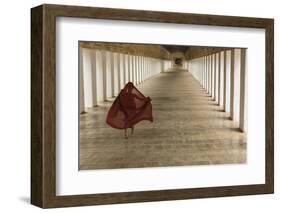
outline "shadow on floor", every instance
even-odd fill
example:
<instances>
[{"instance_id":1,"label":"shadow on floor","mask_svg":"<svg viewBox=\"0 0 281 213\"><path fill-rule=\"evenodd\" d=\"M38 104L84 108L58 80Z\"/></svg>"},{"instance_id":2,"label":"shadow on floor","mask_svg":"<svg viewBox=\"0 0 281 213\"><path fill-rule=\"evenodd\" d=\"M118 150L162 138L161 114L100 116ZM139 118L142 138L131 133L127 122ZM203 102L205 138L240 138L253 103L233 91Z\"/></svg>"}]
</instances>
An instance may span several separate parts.
<instances>
[{"instance_id":1,"label":"shadow on floor","mask_svg":"<svg viewBox=\"0 0 281 213\"><path fill-rule=\"evenodd\" d=\"M233 132L236 132L243 133L240 128L230 128L229 130Z\"/></svg>"},{"instance_id":2,"label":"shadow on floor","mask_svg":"<svg viewBox=\"0 0 281 213\"><path fill-rule=\"evenodd\" d=\"M211 110L210 111L222 112L226 112L222 109L213 109Z\"/></svg>"},{"instance_id":3,"label":"shadow on floor","mask_svg":"<svg viewBox=\"0 0 281 213\"><path fill-rule=\"evenodd\" d=\"M213 101L209 101L212 103L206 103L206 105L209 105L218 106L218 104L212 100Z\"/></svg>"}]
</instances>

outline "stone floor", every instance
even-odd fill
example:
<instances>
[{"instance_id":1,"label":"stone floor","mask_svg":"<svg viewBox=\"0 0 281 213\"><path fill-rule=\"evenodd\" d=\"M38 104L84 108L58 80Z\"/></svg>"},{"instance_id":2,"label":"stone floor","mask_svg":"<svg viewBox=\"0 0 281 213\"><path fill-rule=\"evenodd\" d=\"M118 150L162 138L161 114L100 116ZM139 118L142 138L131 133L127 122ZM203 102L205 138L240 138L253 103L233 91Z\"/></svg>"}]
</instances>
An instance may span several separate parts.
<instances>
[{"instance_id":1,"label":"stone floor","mask_svg":"<svg viewBox=\"0 0 281 213\"><path fill-rule=\"evenodd\" d=\"M201 87L198 82L189 72L178 71L174 72L165 72L146 80L136 87L146 96L150 96L152 100L153 110L154 122L143 121L135 126L135 134L129 135L129 139L124 139L123 131L111 128L105 122L107 112L113 100L105 103L95 108L88 109L88 113L80 115L80 154L79 165L80 170L102 169L154 167L171 166L196 165L221 164L246 163L246 135L238 130L238 124L229 119L229 114L222 111L221 109Z\"/></svg>"}]
</instances>

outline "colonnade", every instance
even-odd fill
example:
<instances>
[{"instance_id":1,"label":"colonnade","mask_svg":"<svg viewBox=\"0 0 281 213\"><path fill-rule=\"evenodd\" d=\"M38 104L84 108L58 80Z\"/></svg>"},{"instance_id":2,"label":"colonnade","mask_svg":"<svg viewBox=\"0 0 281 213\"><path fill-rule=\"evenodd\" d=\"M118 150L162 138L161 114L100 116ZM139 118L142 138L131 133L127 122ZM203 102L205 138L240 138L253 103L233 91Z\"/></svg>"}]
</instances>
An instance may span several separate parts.
<instances>
[{"instance_id":1,"label":"colonnade","mask_svg":"<svg viewBox=\"0 0 281 213\"><path fill-rule=\"evenodd\" d=\"M149 78L163 71L168 68L171 60L165 60L149 57L139 54L128 54L96 49L89 49L80 47L79 52L79 63L80 81L79 79L80 87L80 113L85 112L88 107L93 107L98 106L98 103L106 101L110 98L117 96L120 91L124 86L129 81L137 85Z\"/></svg>"},{"instance_id":2,"label":"colonnade","mask_svg":"<svg viewBox=\"0 0 281 213\"><path fill-rule=\"evenodd\" d=\"M202 87L212 98L218 105L222 107L223 111L229 112L230 118L232 120L239 122L239 127L241 131L247 131L247 89L246 80L247 76L246 61L247 49L232 49L230 50L226 50L195 59L189 61L189 67L190 71L195 78L199 81Z\"/></svg>"}]
</instances>

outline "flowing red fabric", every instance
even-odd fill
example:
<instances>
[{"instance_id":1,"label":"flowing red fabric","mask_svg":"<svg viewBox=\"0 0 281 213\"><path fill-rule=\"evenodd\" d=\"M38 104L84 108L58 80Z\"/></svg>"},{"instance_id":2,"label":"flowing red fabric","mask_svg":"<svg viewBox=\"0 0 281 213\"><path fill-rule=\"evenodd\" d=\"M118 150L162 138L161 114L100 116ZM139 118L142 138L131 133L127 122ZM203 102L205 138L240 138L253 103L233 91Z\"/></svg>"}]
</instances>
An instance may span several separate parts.
<instances>
[{"instance_id":1,"label":"flowing red fabric","mask_svg":"<svg viewBox=\"0 0 281 213\"><path fill-rule=\"evenodd\" d=\"M106 121L110 126L114 128L121 129L132 128L134 125L143 120L147 120L153 122L152 110L152 106L150 97L146 97L134 86L132 82L128 82L125 86L120 92L114 101L108 112Z\"/></svg>"}]
</instances>

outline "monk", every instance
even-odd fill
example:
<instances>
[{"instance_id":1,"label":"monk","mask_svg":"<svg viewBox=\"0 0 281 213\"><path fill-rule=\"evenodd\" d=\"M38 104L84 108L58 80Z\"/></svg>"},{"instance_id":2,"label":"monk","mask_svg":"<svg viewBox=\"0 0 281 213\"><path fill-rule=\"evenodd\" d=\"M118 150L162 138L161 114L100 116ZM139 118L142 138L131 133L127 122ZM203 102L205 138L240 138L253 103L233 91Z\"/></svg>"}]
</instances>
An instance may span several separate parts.
<instances>
[{"instance_id":1,"label":"monk","mask_svg":"<svg viewBox=\"0 0 281 213\"><path fill-rule=\"evenodd\" d=\"M134 125L143 120L147 120L153 122L152 110L152 106L150 97L146 97L136 88L132 82L128 82L125 86L120 92L114 101L108 112L106 121L111 127L119 129L124 129L124 136L126 139L128 138L127 133L127 129L131 127L131 134L135 133L134 132Z\"/></svg>"}]
</instances>

